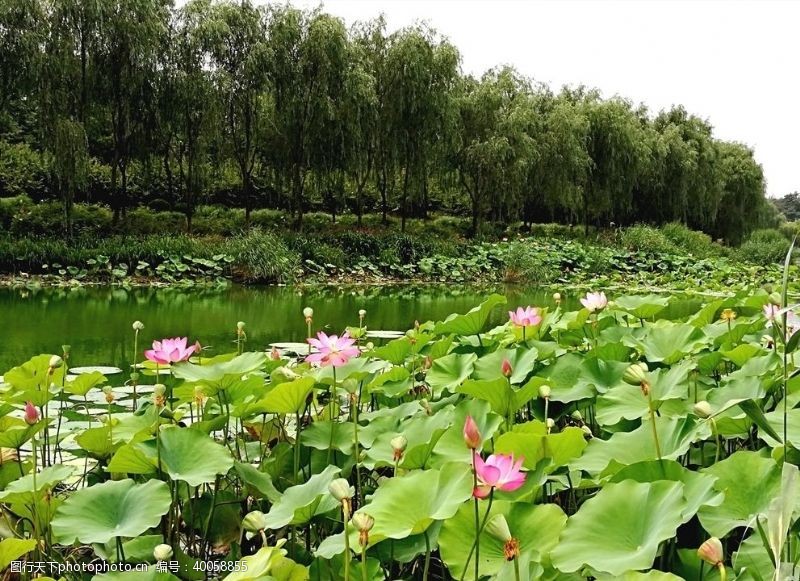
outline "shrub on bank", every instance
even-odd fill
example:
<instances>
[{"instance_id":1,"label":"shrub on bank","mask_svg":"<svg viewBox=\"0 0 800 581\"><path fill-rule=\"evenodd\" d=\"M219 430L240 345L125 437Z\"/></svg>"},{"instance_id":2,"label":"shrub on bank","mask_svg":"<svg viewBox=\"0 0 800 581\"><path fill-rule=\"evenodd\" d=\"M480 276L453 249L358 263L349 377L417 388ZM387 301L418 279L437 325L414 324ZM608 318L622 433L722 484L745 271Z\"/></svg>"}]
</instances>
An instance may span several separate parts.
<instances>
[{"instance_id":1,"label":"shrub on bank","mask_svg":"<svg viewBox=\"0 0 800 581\"><path fill-rule=\"evenodd\" d=\"M620 244L629 250L653 253L666 252L673 252L676 248L662 230L646 225L635 225L619 231L618 239Z\"/></svg>"},{"instance_id":2,"label":"shrub on bank","mask_svg":"<svg viewBox=\"0 0 800 581\"><path fill-rule=\"evenodd\" d=\"M790 246L790 242L779 230L773 229L761 229L753 232L741 245L736 251L735 254L740 260L752 262L756 264L766 265L783 261Z\"/></svg>"},{"instance_id":3,"label":"shrub on bank","mask_svg":"<svg viewBox=\"0 0 800 581\"><path fill-rule=\"evenodd\" d=\"M222 246L221 250L230 256L234 257L234 277L247 282L280 283L292 282L295 278L300 264L299 255L290 249L280 238L273 234L259 229L252 229L247 232L230 239Z\"/></svg>"},{"instance_id":4,"label":"shrub on bank","mask_svg":"<svg viewBox=\"0 0 800 581\"><path fill-rule=\"evenodd\" d=\"M713 242L710 236L702 232L692 230L680 223L672 222L661 227L660 230L664 236L674 247L692 255L700 257L706 257L719 256L724 253L724 248L720 245Z\"/></svg>"}]
</instances>

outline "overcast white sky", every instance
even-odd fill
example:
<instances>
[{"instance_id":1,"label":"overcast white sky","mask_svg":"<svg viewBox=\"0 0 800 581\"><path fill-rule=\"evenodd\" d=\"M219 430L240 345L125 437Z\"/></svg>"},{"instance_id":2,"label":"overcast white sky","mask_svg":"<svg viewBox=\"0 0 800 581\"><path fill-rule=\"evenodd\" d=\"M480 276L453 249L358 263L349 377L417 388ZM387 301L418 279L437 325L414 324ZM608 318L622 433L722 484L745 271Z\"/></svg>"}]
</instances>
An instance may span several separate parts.
<instances>
[{"instance_id":1,"label":"overcast white sky","mask_svg":"<svg viewBox=\"0 0 800 581\"><path fill-rule=\"evenodd\" d=\"M321 4L327 12L342 17L348 25L384 13L390 32L419 20L428 22L461 50L463 71L477 75L496 65L509 63L535 80L548 83L555 91L565 84L598 87L607 97L616 94L647 105L653 112L677 103L711 122L719 138L744 142L754 148L758 160L764 166L769 196L779 196L800 189L800 66L800 1L595 0L591 1L567 0L325 0L293 0L294 7L314 8Z\"/></svg>"}]
</instances>

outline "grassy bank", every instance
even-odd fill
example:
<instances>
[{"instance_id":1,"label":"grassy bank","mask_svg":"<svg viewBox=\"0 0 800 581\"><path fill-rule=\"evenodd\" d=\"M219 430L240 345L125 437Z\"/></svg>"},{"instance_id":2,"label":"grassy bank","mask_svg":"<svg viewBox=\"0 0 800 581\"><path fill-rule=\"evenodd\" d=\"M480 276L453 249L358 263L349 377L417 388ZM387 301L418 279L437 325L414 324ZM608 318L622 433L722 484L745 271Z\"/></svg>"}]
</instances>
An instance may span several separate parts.
<instances>
[{"instance_id":1,"label":"grassy bank","mask_svg":"<svg viewBox=\"0 0 800 581\"><path fill-rule=\"evenodd\" d=\"M245 283L370 283L408 281L441 282L517 282L525 284L597 284L684 289L725 287L744 288L775 282L778 265L790 242L778 231L758 231L738 249L719 245L707 236L673 223L658 229L646 226L591 232L586 236L578 229L548 224L497 232L479 241L464 238L459 219L412 220L404 234L391 223L381 230L375 227L357 229L346 221L326 229L310 227L298 233L283 227L255 227L228 235L218 233L195 236L169 233L90 235L85 232L70 243L45 236L0 236L0 270L9 284L164 283L217 283L232 280Z\"/></svg>"}]
</instances>

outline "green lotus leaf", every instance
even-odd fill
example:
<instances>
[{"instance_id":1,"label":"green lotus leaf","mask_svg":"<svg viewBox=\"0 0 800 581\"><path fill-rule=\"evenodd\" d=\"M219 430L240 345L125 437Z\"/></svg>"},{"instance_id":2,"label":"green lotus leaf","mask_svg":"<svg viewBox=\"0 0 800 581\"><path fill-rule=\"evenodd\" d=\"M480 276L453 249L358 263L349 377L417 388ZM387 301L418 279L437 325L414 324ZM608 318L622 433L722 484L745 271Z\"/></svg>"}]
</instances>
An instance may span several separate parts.
<instances>
[{"instance_id":1,"label":"green lotus leaf","mask_svg":"<svg viewBox=\"0 0 800 581\"><path fill-rule=\"evenodd\" d=\"M62 365L60 368L54 369L52 375L49 374L49 366L52 355L46 354L42 354L33 357L28 361L17 367L11 369L4 373L3 378L5 383L20 391L39 390L46 391L52 384L60 385L66 372L66 366Z\"/></svg>"},{"instance_id":2,"label":"green lotus leaf","mask_svg":"<svg viewBox=\"0 0 800 581\"><path fill-rule=\"evenodd\" d=\"M725 501L719 506L703 506L698 513L702 525L709 534L721 538L736 527L754 525L754 516L766 512L772 499L781 493L781 470L774 460L751 451L738 451L729 457L702 471L717 478L715 489L725 494Z\"/></svg>"},{"instance_id":3,"label":"green lotus leaf","mask_svg":"<svg viewBox=\"0 0 800 581\"><path fill-rule=\"evenodd\" d=\"M373 443L370 449L366 451L363 463L366 468L373 468L394 465L393 454L391 439L400 434L404 435L408 442L400 467L407 469L425 468L439 440L448 428L452 425L454 416L452 408L447 408L438 411L430 416L424 414L416 415L401 422L395 431L391 431L380 434Z\"/></svg>"},{"instance_id":4,"label":"green lotus leaf","mask_svg":"<svg viewBox=\"0 0 800 581\"><path fill-rule=\"evenodd\" d=\"M226 360L218 361L214 359L204 360L202 365L198 365L187 362L176 363L171 367L174 377L188 381L201 381L209 383L219 382L226 375L242 376L262 368L267 360L264 352L249 352Z\"/></svg>"},{"instance_id":5,"label":"green lotus leaf","mask_svg":"<svg viewBox=\"0 0 800 581\"><path fill-rule=\"evenodd\" d=\"M448 463L437 469L411 472L405 475L392 478L383 483L375 492L370 502L358 509L374 517L375 524L369 535L369 547L388 539L401 539L424 532L436 521L450 519L472 494L472 472L468 464ZM343 533L326 538L318 548L315 555L325 558L330 558L344 551ZM351 531L351 546L357 546L358 531Z\"/></svg>"},{"instance_id":6,"label":"green lotus leaf","mask_svg":"<svg viewBox=\"0 0 800 581\"><path fill-rule=\"evenodd\" d=\"M538 385L534 382L530 382L520 389L513 388L504 376L493 380L468 380L458 387L457 391L488 402L494 412L504 417L508 417L515 413L529 401L538 395Z\"/></svg>"},{"instance_id":7,"label":"green lotus leaf","mask_svg":"<svg viewBox=\"0 0 800 581\"><path fill-rule=\"evenodd\" d=\"M519 347L515 349L499 349L476 360L474 368L474 377L479 380L493 380L502 376L501 368L504 360L508 360L512 368L511 381L514 385L522 383L533 370L539 355L538 349L527 347Z\"/></svg>"},{"instance_id":8,"label":"green lotus leaf","mask_svg":"<svg viewBox=\"0 0 800 581\"><path fill-rule=\"evenodd\" d=\"M17 560L31 551L35 548L37 543L35 539L27 539L7 538L0 541L0 571L5 571L12 561Z\"/></svg>"},{"instance_id":9,"label":"green lotus leaf","mask_svg":"<svg viewBox=\"0 0 800 581\"><path fill-rule=\"evenodd\" d=\"M406 359L413 351L413 346L410 337L403 337L395 339L380 347L375 348L370 354L373 357L387 361L395 365L402 365Z\"/></svg>"},{"instance_id":10,"label":"green lotus leaf","mask_svg":"<svg viewBox=\"0 0 800 581\"><path fill-rule=\"evenodd\" d=\"M484 328L492 310L496 307L507 303L506 297L497 294L493 294L486 299L483 303L464 314L458 314L452 315L442 322L437 323L433 330L435 335L452 334L463 336L479 334Z\"/></svg>"},{"instance_id":11,"label":"green lotus leaf","mask_svg":"<svg viewBox=\"0 0 800 581\"><path fill-rule=\"evenodd\" d=\"M730 361L734 363L737 367L741 367L751 359L765 355L768 352L758 345L748 343L737 345L734 349L719 352Z\"/></svg>"},{"instance_id":12,"label":"green lotus leaf","mask_svg":"<svg viewBox=\"0 0 800 581\"><path fill-rule=\"evenodd\" d=\"M683 581L683 578L670 573L653 570L645 573L636 571L627 572L621 575L605 576L607 575L599 574L596 578L597 581Z\"/></svg>"},{"instance_id":13,"label":"green lotus leaf","mask_svg":"<svg viewBox=\"0 0 800 581\"><path fill-rule=\"evenodd\" d=\"M664 480L680 482L684 485L683 492L686 502L686 509L683 516L685 522L697 513L701 506L717 506L723 502L725 496L714 488L715 478L708 474L695 472L687 469L677 462L672 460L655 460L636 463L623 468L611 478L609 482L621 482L625 480L632 480L638 482L653 482Z\"/></svg>"},{"instance_id":14,"label":"green lotus leaf","mask_svg":"<svg viewBox=\"0 0 800 581\"><path fill-rule=\"evenodd\" d=\"M303 377L296 380L279 384L266 394L262 401L265 410L272 413L284 414L293 413L299 413L303 411L308 396L311 392L315 382L312 377Z\"/></svg>"},{"instance_id":15,"label":"green lotus leaf","mask_svg":"<svg viewBox=\"0 0 800 581\"><path fill-rule=\"evenodd\" d=\"M574 572L586 566L600 572L619 577L627 572L650 568L657 555L660 543L675 536L678 526L684 521L682 516L686 509L682 483L669 481L644 483L626 480L619 483L608 484L593 497L586 501L574 515L570 517L557 546L551 553L552 564L562 572Z\"/></svg>"},{"instance_id":16,"label":"green lotus leaf","mask_svg":"<svg viewBox=\"0 0 800 581\"><path fill-rule=\"evenodd\" d=\"M168 512L171 504L171 495L166 483L156 480L150 480L143 484L136 484L131 478L119 481L111 481L78 490L70 496L59 506L51 523L53 533L60 544L85 543L105 543L117 537L135 537L158 525L162 516Z\"/></svg>"},{"instance_id":17,"label":"green lotus leaf","mask_svg":"<svg viewBox=\"0 0 800 581\"><path fill-rule=\"evenodd\" d=\"M391 397L395 397L407 393L412 387L412 382L410 378L410 373L406 368L399 366L392 366L385 371L375 376L369 383L367 387L370 392L381 392Z\"/></svg>"},{"instance_id":18,"label":"green lotus leaf","mask_svg":"<svg viewBox=\"0 0 800 581\"><path fill-rule=\"evenodd\" d=\"M567 427L561 432L548 434L546 426L541 422L536 420L524 424L516 425L511 432L503 433L495 442L495 451L506 454L513 453L517 458L524 457L524 466L532 471L543 458L551 460L544 471L549 472L567 464L572 460L579 457L587 445L582 429L574 427Z\"/></svg>"},{"instance_id":19,"label":"green lotus leaf","mask_svg":"<svg viewBox=\"0 0 800 581\"><path fill-rule=\"evenodd\" d=\"M613 460L618 465L628 465L643 461L658 459L649 419L645 419L635 431L614 433L607 441L596 438L591 440L581 457L570 463L573 468L587 471L591 474L601 474ZM674 459L686 453L692 443L709 438L712 434L708 424L693 418L657 418L655 423L663 459Z\"/></svg>"},{"instance_id":20,"label":"green lotus leaf","mask_svg":"<svg viewBox=\"0 0 800 581\"><path fill-rule=\"evenodd\" d=\"M266 498L273 504L280 500L281 494L275 487L271 477L268 473L260 471L252 465L240 462L236 462L234 468L243 482L250 490L252 495L256 497Z\"/></svg>"},{"instance_id":21,"label":"green lotus leaf","mask_svg":"<svg viewBox=\"0 0 800 581\"><path fill-rule=\"evenodd\" d=\"M463 429L467 415L471 415L477 426L484 443L490 443L504 420L499 415L492 413L488 402L475 399L468 399L459 403L453 412L452 424L441 437L433 451L432 467L438 467L447 462L456 461L471 464L472 460L471 450L467 448L464 442Z\"/></svg>"},{"instance_id":22,"label":"green lotus leaf","mask_svg":"<svg viewBox=\"0 0 800 581\"><path fill-rule=\"evenodd\" d=\"M61 464L57 464L52 466L41 469L36 475L34 487L34 474L28 474L10 483L4 490L0 491L0 501L10 504L15 503L29 503L40 496L41 491L52 488L55 484L62 482L71 476L76 471L74 467Z\"/></svg>"},{"instance_id":23,"label":"green lotus leaf","mask_svg":"<svg viewBox=\"0 0 800 581\"><path fill-rule=\"evenodd\" d=\"M266 516L267 528L272 529L278 529L291 524L295 525L307 523L316 515L332 511L338 507L340 503L328 492L328 485L340 473L340 468L333 466L328 466L322 473L313 475L304 483L287 488L283 495L272 507Z\"/></svg>"},{"instance_id":24,"label":"green lotus leaf","mask_svg":"<svg viewBox=\"0 0 800 581\"><path fill-rule=\"evenodd\" d=\"M233 458L227 449L199 431L174 427L160 430L160 442L161 450L160 455L162 467L172 479L185 481L191 486L214 482L218 474L225 474L233 465Z\"/></svg>"},{"instance_id":25,"label":"green lotus leaf","mask_svg":"<svg viewBox=\"0 0 800 581\"><path fill-rule=\"evenodd\" d=\"M615 298L614 303L614 309L623 311L639 319L650 319L662 312L669 302L669 296L651 294L644 296L623 296Z\"/></svg>"},{"instance_id":26,"label":"green lotus leaf","mask_svg":"<svg viewBox=\"0 0 800 581\"><path fill-rule=\"evenodd\" d=\"M566 403L592 398L596 395L597 391L592 382L585 381L582 376L583 372L584 358L574 353L570 353L557 359L555 363L539 372L531 381L535 381L539 377L543 378L542 383L546 383L551 386L551 401Z\"/></svg>"},{"instance_id":27,"label":"green lotus leaf","mask_svg":"<svg viewBox=\"0 0 800 581\"><path fill-rule=\"evenodd\" d=\"M301 432L300 440L303 446L310 447L319 450L326 450L331 449L340 451L348 455L352 453L354 441L354 428L352 422L334 422L327 420L321 420L315 422Z\"/></svg>"},{"instance_id":28,"label":"green lotus leaf","mask_svg":"<svg viewBox=\"0 0 800 581\"><path fill-rule=\"evenodd\" d=\"M474 353L464 354L459 354L453 353L436 359L426 376L426 380L435 395L440 395L444 390L452 391L463 382L472 374L477 357Z\"/></svg>"},{"instance_id":29,"label":"green lotus leaf","mask_svg":"<svg viewBox=\"0 0 800 581\"><path fill-rule=\"evenodd\" d=\"M0 418L0 448L19 449L47 426L47 421L40 421L33 425L29 425L19 418L5 416Z\"/></svg>"},{"instance_id":30,"label":"green lotus leaf","mask_svg":"<svg viewBox=\"0 0 800 581\"><path fill-rule=\"evenodd\" d=\"M286 557L287 551L281 548L285 542L285 538L275 547L262 547L255 554L242 558L240 570L225 576L225 581L252 581L264 579L271 579L277 581L305 581L309 579L308 568L297 563Z\"/></svg>"},{"instance_id":31,"label":"green lotus leaf","mask_svg":"<svg viewBox=\"0 0 800 581\"><path fill-rule=\"evenodd\" d=\"M80 396L85 396L92 388L100 386L107 382L106 376L97 371L89 373L81 374L75 377L75 379L66 382L64 386L64 390L69 393Z\"/></svg>"},{"instance_id":32,"label":"green lotus leaf","mask_svg":"<svg viewBox=\"0 0 800 581\"><path fill-rule=\"evenodd\" d=\"M635 347L644 353L645 359L650 362L660 362L669 365L677 362L685 356L689 354L698 352L710 343L710 339L702 330L687 324L678 324L665 321L660 321L654 325L643 328L641 333L636 337L626 338L625 344Z\"/></svg>"},{"instance_id":33,"label":"green lotus leaf","mask_svg":"<svg viewBox=\"0 0 800 581\"><path fill-rule=\"evenodd\" d=\"M567 521L567 517L559 507L553 504L532 505L527 503L513 503L506 501L494 501L488 518L503 514L506 519L511 535L520 542L520 553L527 563L550 563L549 553L556 546L559 537ZM439 545L442 558L453 578L460 578L464 573L465 565L468 573L474 570L474 554L468 565L466 561L468 551L475 539L475 521L472 503L466 503L461 506L456 514L444 522L439 538ZM504 552L504 543L484 531L480 538L480 576L496 576L506 563ZM481 519L486 508L481 507Z\"/></svg>"}]
</instances>

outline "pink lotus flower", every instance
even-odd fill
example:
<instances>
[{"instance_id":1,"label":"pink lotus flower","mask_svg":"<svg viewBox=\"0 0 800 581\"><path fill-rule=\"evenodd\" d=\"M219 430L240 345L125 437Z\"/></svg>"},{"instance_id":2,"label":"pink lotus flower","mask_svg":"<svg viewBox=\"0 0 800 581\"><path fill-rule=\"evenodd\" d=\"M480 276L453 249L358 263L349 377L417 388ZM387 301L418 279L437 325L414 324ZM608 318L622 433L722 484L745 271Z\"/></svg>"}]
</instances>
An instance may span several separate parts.
<instances>
[{"instance_id":1,"label":"pink lotus flower","mask_svg":"<svg viewBox=\"0 0 800 581\"><path fill-rule=\"evenodd\" d=\"M484 461L478 453L474 452L475 469L478 483L473 492L476 498L487 498L493 489L504 491L515 491L525 483L526 474L521 471L523 459L518 459L515 463L513 455L495 454L491 455Z\"/></svg>"},{"instance_id":2,"label":"pink lotus flower","mask_svg":"<svg viewBox=\"0 0 800 581\"><path fill-rule=\"evenodd\" d=\"M190 356L201 349L199 342L187 347L187 337L182 338L164 339L160 341L154 341L150 350L146 350L144 354L147 359L155 363L163 365L188 360Z\"/></svg>"},{"instance_id":3,"label":"pink lotus flower","mask_svg":"<svg viewBox=\"0 0 800 581\"><path fill-rule=\"evenodd\" d=\"M318 351L307 356L305 360L312 363L318 363L322 366L328 366L339 367L347 363L351 357L358 357L360 353L358 347L354 346L355 340L349 336L347 331L340 336L334 335L329 336L322 332L318 332L316 339L312 338L307 339L308 343L317 349Z\"/></svg>"},{"instance_id":4,"label":"pink lotus flower","mask_svg":"<svg viewBox=\"0 0 800 581\"><path fill-rule=\"evenodd\" d=\"M466 418L463 430L463 435L466 446L473 450L477 449L480 446L482 437L476 423L472 417L469 414Z\"/></svg>"},{"instance_id":5,"label":"pink lotus flower","mask_svg":"<svg viewBox=\"0 0 800 581\"><path fill-rule=\"evenodd\" d=\"M765 318L770 322L775 320L779 315L780 307L774 304L770 303L763 306L763 310Z\"/></svg>"},{"instance_id":6,"label":"pink lotus flower","mask_svg":"<svg viewBox=\"0 0 800 581\"><path fill-rule=\"evenodd\" d=\"M512 366L510 362L507 358L504 358L501 365L501 371L503 375L508 378L513 374L513 370Z\"/></svg>"},{"instance_id":7,"label":"pink lotus flower","mask_svg":"<svg viewBox=\"0 0 800 581\"><path fill-rule=\"evenodd\" d=\"M542 319L540 309L535 307L528 306L524 309L519 306L516 311L509 311L509 316L510 320L514 325L522 327L535 326L541 323Z\"/></svg>"},{"instance_id":8,"label":"pink lotus flower","mask_svg":"<svg viewBox=\"0 0 800 581\"><path fill-rule=\"evenodd\" d=\"M39 420L39 415L38 411L31 401L28 401L24 408L24 420L28 425L32 425L36 424Z\"/></svg>"},{"instance_id":9,"label":"pink lotus flower","mask_svg":"<svg viewBox=\"0 0 800 581\"><path fill-rule=\"evenodd\" d=\"M608 303L605 293L601 291L602 292L588 292L585 297L580 299L581 304L590 312L600 311L606 307Z\"/></svg>"},{"instance_id":10,"label":"pink lotus flower","mask_svg":"<svg viewBox=\"0 0 800 581\"><path fill-rule=\"evenodd\" d=\"M786 323L785 336L787 341L796 331L800 330L800 318L793 310L786 310ZM763 310L768 321L765 327L771 328L775 321L782 324L782 316L784 311L780 310L776 305L766 305ZM773 306L775 310L770 312L772 319L767 314L767 307Z\"/></svg>"}]
</instances>

